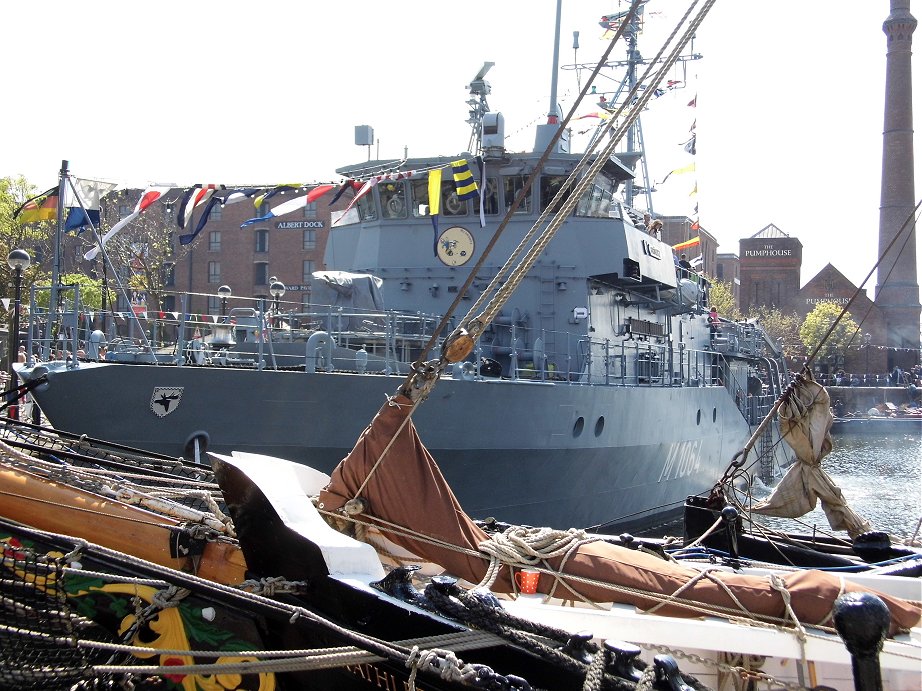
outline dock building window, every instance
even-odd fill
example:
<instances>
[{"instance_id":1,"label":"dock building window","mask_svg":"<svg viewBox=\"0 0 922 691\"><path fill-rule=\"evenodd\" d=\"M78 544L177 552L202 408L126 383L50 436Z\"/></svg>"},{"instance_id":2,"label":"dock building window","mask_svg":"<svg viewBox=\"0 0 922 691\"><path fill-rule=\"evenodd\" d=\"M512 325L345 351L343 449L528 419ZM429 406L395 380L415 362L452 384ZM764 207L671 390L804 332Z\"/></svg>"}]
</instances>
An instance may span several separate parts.
<instances>
[{"instance_id":1,"label":"dock building window","mask_svg":"<svg viewBox=\"0 0 922 691\"><path fill-rule=\"evenodd\" d=\"M220 262L216 261L208 261L208 284L221 283L221 273Z\"/></svg>"},{"instance_id":2,"label":"dock building window","mask_svg":"<svg viewBox=\"0 0 922 691\"><path fill-rule=\"evenodd\" d=\"M175 286L175 264L169 263L163 265L163 280L164 286L170 287Z\"/></svg>"},{"instance_id":3,"label":"dock building window","mask_svg":"<svg viewBox=\"0 0 922 691\"><path fill-rule=\"evenodd\" d=\"M268 262L261 261L254 263L254 285L261 286L268 285Z\"/></svg>"},{"instance_id":4,"label":"dock building window","mask_svg":"<svg viewBox=\"0 0 922 691\"><path fill-rule=\"evenodd\" d=\"M257 253L264 253L268 252L269 233L267 229L257 229L254 234L255 242L255 247L254 251Z\"/></svg>"},{"instance_id":5,"label":"dock building window","mask_svg":"<svg viewBox=\"0 0 922 691\"><path fill-rule=\"evenodd\" d=\"M315 271L315 264L314 260L307 259L303 261L302 274L302 283L308 283L311 281L313 272Z\"/></svg>"},{"instance_id":6,"label":"dock building window","mask_svg":"<svg viewBox=\"0 0 922 691\"><path fill-rule=\"evenodd\" d=\"M317 202L310 202L305 205L304 210L304 218L309 219L313 219L317 218Z\"/></svg>"},{"instance_id":7,"label":"dock building window","mask_svg":"<svg viewBox=\"0 0 922 691\"><path fill-rule=\"evenodd\" d=\"M221 251L221 231L216 230L214 231L210 231L209 236L209 245L208 247L209 251Z\"/></svg>"},{"instance_id":8,"label":"dock building window","mask_svg":"<svg viewBox=\"0 0 922 691\"><path fill-rule=\"evenodd\" d=\"M312 229L305 229L303 232L303 237L302 250L314 250L316 247L316 230Z\"/></svg>"},{"instance_id":9,"label":"dock building window","mask_svg":"<svg viewBox=\"0 0 922 691\"><path fill-rule=\"evenodd\" d=\"M220 221L222 217L223 207L221 204L216 203L211 209L209 213L209 219L212 221Z\"/></svg>"}]
</instances>

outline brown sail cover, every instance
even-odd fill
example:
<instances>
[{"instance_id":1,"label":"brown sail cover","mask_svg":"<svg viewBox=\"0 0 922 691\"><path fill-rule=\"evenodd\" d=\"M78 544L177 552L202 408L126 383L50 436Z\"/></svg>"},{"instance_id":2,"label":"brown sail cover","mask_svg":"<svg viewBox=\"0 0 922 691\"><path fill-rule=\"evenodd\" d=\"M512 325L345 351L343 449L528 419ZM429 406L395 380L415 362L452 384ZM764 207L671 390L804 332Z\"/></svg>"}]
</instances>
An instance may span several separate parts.
<instances>
[{"instance_id":1,"label":"brown sail cover","mask_svg":"<svg viewBox=\"0 0 922 691\"><path fill-rule=\"evenodd\" d=\"M432 457L420 439L410 419L360 494L367 504L363 517L379 526L391 540L410 551L444 567L446 572L477 584L487 571L488 560L390 531L384 522L408 528L444 543L476 552L479 544L489 538L463 511ZM594 542L582 546L564 564L565 573L654 594L672 594L699 574L698 570L666 562L654 556L602 542ZM329 484L319 496L322 508L337 511L353 498L410 411L411 401L399 395L383 406L350 453L334 470ZM844 591L863 590L843 583L838 577L815 571L802 571L782 576L796 615L803 624L829 624L833 601ZM786 611L782 596L765 578L728 573L714 574L752 614L783 619ZM628 603L647 610L660 600L640 593L629 593L602 586L588 585L563 578L570 588L592 601ZM737 610L730 596L714 581L704 577L679 595L683 599ZM891 611L891 633L917 625L922 614L919 604L881 595ZM694 616L701 614L690 607L672 603L656 611L665 615ZM509 568L505 566L492 589L498 592L512 592ZM553 578L543 575L538 590L547 593L553 585ZM555 595L571 600L568 590L558 585ZM548 569L558 570L562 557L547 562Z\"/></svg>"}]
</instances>

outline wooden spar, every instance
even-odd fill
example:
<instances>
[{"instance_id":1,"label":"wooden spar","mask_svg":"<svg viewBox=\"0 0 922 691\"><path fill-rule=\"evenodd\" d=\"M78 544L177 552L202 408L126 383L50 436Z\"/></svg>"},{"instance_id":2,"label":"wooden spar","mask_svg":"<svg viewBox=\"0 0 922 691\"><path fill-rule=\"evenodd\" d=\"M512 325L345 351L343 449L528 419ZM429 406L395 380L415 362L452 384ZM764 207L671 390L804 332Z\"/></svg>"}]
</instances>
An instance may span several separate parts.
<instances>
[{"instance_id":1,"label":"wooden spar","mask_svg":"<svg viewBox=\"0 0 922 691\"><path fill-rule=\"evenodd\" d=\"M44 478L22 470L0 466L0 490L4 517L38 529L84 539L127 554L178 570L193 571L191 557L172 557L170 545L179 521L149 511ZM242 552L237 545L224 542L208 541L196 571L199 576L223 584L232 585L244 582L247 567Z\"/></svg>"}]
</instances>

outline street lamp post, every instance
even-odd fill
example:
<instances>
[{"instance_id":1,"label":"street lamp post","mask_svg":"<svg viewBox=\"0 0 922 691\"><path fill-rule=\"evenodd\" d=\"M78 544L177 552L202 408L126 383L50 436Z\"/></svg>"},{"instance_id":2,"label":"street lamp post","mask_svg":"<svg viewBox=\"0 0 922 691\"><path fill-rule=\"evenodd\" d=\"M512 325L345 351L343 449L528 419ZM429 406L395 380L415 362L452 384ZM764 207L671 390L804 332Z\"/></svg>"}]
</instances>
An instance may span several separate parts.
<instances>
[{"instance_id":1,"label":"street lamp post","mask_svg":"<svg viewBox=\"0 0 922 691\"><path fill-rule=\"evenodd\" d=\"M276 279L270 283L269 290L274 299L274 311L277 319L279 319L280 303L280 299L286 292L285 284Z\"/></svg>"},{"instance_id":2,"label":"street lamp post","mask_svg":"<svg viewBox=\"0 0 922 691\"><path fill-rule=\"evenodd\" d=\"M232 292L231 288L227 285L221 285L217 290L218 295L221 297L221 315L226 317L227 311L227 301Z\"/></svg>"},{"instance_id":3,"label":"street lamp post","mask_svg":"<svg viewBox=\"0 0 922 691\"><path fill-rule=\"evenodd\" d=\"M14 296L12 326L9 342L9 362L10 386L15 388L16 376L14 364L18 355L19 327L21 302L22 272L30 266L32 257L23 249L13 249L8 256L7 263L14 272ZM13 406L9 406L10 418L18 419L18 410Z\"/></svg>"},{"instance_id":4,"label":"street lamp post","mask_svg":"<svg viewBox=\"0 0 922 691\"><path fill-rule=\"evenodd\" d=\"M870 384L868 382L869 378L869 361L870 343L872 337L870 333L864 333L864 342L866 354L866 361L865 384L866 386Z\"/></svg>"}]
</instances>

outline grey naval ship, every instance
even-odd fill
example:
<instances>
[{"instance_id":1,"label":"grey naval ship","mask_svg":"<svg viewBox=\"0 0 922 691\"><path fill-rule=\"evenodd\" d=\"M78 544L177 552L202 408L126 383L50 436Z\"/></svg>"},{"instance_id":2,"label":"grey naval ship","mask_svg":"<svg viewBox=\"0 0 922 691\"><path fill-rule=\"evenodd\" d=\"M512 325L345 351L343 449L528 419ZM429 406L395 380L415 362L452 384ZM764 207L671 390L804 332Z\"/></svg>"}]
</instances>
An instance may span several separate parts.
<instances>
[{"instance_id":1,"label":"grey naval ship","mask_svg":"<svg viewBox=\"0 0 922 691\"><path fill-rule=\"evenodd\" d=\"M74 353L83 345L89 358L18 365L19 378L37 385L32 394L54 427L168 455L207 459L205 452L248 451L303 462L328 473L350 450L387 395L393 395L453 301L463 310L480 298L532 228L552 217L559 226L461 362L453 363L412 419L465 510L474 517L531 525L594 527L607 531L635 528L678 515L686 496L711 489L788 382L780 351L755 323L708 323L706 278L677 264L673 248L648 232L642 213L623 200L638 159L636 153L573 154L557 116L538 126L533 153L506 150L503 117L487 105L486 66L471 83L472 151L458 156L363 162L337 171L354 184L349 209L336 214L325 252L326 270L314 273L311 307L267 318L265 308L234 308L227 322L212 325L204 339L193 339L186 315L179 316L177 345L156 351L110 342L105 361L93 357L103 334L68 331ZM775 465L775 433L770 426L755 446L761 468ZM437 229L433 225L432 170L443 169ZM454 178L462 160L478 190L468 199Z\"/></svg>"}]
</instances>

